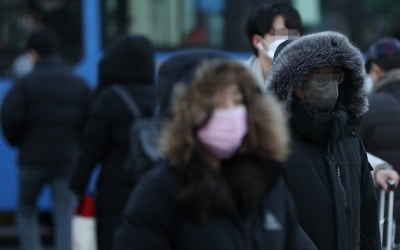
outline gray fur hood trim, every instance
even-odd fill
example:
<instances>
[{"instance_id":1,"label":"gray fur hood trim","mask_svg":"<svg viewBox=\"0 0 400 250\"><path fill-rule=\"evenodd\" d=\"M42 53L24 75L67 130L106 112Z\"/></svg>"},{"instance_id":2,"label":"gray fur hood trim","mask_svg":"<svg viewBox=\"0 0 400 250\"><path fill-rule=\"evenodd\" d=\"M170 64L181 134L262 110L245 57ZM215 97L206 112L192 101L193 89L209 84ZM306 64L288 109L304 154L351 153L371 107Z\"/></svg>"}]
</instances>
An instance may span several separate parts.
<instances>
[{"instance_id":1,"label":"gray fur hood trim","mask_svg":"<svg viewBox=\"0 0 400 250\"><path fill-rule=\"evenodd\" d=\"M330 66L339 67L345 70L345 77L344 81L340 86L340 100L347 108L353 114L358 117L365 113L368 109L367 95L364 86L365 71L362 56L359 50L351 44L345 36L336 32L323 32L304 36L294 41L282 49L278 57L274 61L268 74L264 89L266 91L270 91L276 95L281 101L285 102L287 108L290 113L293 92L301 85L304 78L312 69Z\"/></svg>"}]
</instances>

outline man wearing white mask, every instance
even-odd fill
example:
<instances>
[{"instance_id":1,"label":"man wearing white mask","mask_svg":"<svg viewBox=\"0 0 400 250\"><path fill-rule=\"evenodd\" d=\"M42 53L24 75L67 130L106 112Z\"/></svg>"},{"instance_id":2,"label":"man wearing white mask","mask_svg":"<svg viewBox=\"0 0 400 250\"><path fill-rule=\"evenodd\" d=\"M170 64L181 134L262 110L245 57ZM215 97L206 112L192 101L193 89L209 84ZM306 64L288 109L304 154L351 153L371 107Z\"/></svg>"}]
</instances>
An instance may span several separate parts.
<instances>
[{"instance_id":1,"label":"man wearing white mask","mask_svg":"<svg viewBox=\"0 0 400 250\"><path fill-rule=\"evenodd\" d=\"M290 5L285 3L274 3L272 4L262 3L251 13L246 22L245 31L246 35L254 53L246 63L255 76L256 76L260 83L264 82L270 67L276 50L280 44L288 39L293 39L301 35L302 23L301 18L297 10Z\"/></svg>"}]
</instances>

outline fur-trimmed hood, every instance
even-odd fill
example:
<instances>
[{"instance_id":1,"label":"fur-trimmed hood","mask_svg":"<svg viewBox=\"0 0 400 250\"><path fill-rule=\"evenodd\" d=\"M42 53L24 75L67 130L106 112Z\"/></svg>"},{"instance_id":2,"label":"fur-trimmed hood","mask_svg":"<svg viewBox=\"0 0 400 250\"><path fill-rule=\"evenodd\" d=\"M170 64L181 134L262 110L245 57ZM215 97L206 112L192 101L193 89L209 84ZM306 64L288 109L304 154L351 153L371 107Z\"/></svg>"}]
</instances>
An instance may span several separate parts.
<instances>
[{"instance_id":1,"label":"fur-trimmed hood","mask_svg":"<svg viewBox=\"0 0 400 250\"><path fill-rule=\"evenodd\" d=\"M339 89L339 101L354 115L358 117L365 113L368 109L367 95L364 86L365 70L361 53L357 48L353 46L345 36L339 33L328 31L304 36L293 41L284 48L274 60L267 77L263 91L270 91L276 95L278 99L284 102L290 113L293 94L296 89L300 87L305 77L312 69L324 67L339 67L345 70L345 78Z\"/></svg>"}]
</instances>

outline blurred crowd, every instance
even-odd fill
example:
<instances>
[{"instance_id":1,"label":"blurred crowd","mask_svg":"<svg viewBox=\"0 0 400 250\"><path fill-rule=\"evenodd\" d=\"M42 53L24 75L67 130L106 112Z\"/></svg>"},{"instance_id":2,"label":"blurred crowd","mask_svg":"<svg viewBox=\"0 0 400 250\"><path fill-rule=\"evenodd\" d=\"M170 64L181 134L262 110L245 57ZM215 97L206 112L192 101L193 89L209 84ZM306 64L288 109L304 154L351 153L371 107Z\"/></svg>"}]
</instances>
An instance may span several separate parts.
<instances>
[{"instance_id":1,"label":"blurred crowd","mask_svg":"<svg viewBox=\"0 0 400 250\"><path fill-rule=\"evenodd\" d=\"M176 52L156 69L152 44L146 37L139 35L122 35L104 53L98 65L98 85L92 91L84 81L64 66L58 52L58 38L44 27L37 28L28 39L28 52L24 58L34 66L29 72L18 78L6 95L1 107L1 125L7 141L18 149L18 182L19 190L17 215L18 231L21 249L37 250L41 248L36 202L44 185L50 185L53 201L55 249L76 249L72 244L72 219L75 209L84 198L96 166L101 166L95 192L97 249L101 250L138 249L263 249L377 250L400 243L400 191L396 189L399 182L400 158L400 40L386 36L372 43L365 57L344 34L331 31L303 35L301 16L291 5L283 3L260 4L247 19L244 35L248 38L253 54L247 61L237 61L228 53L212 49L196 48ZM378 189L395 190L393 238L390 243L382 239L392 232L382 233L378 216Z\"/></svg>"}]
</instances>

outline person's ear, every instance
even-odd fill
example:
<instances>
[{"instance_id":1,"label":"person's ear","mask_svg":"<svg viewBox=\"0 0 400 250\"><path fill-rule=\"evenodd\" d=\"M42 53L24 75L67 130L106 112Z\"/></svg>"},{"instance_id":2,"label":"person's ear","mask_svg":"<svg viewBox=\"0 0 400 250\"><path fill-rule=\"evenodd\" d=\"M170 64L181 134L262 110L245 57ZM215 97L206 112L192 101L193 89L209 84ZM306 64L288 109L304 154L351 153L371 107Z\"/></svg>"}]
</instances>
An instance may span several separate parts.
<instances>
[{"instance_id":1,"label":"person's ear","mask_svg":"<svg viewBox=\"0 0 400 250\"><path fill-rule=\"evenodd\" d=\"M377 83L385 74L385 72L380 66L375 63L371 63L370 70L370 75L374 83Z\"/></svg>"},{"instance_id":2,"label":"person's ear","mask_svg":"<svg viewBox=\"0 0 400 250\"><path fill-rule=\"evenodd\" d=\"M253 47L259 50L263 49L262 48L262 37L259 35L253 35L252 39L252 43Z\"/></svg>"}]
</instances>

